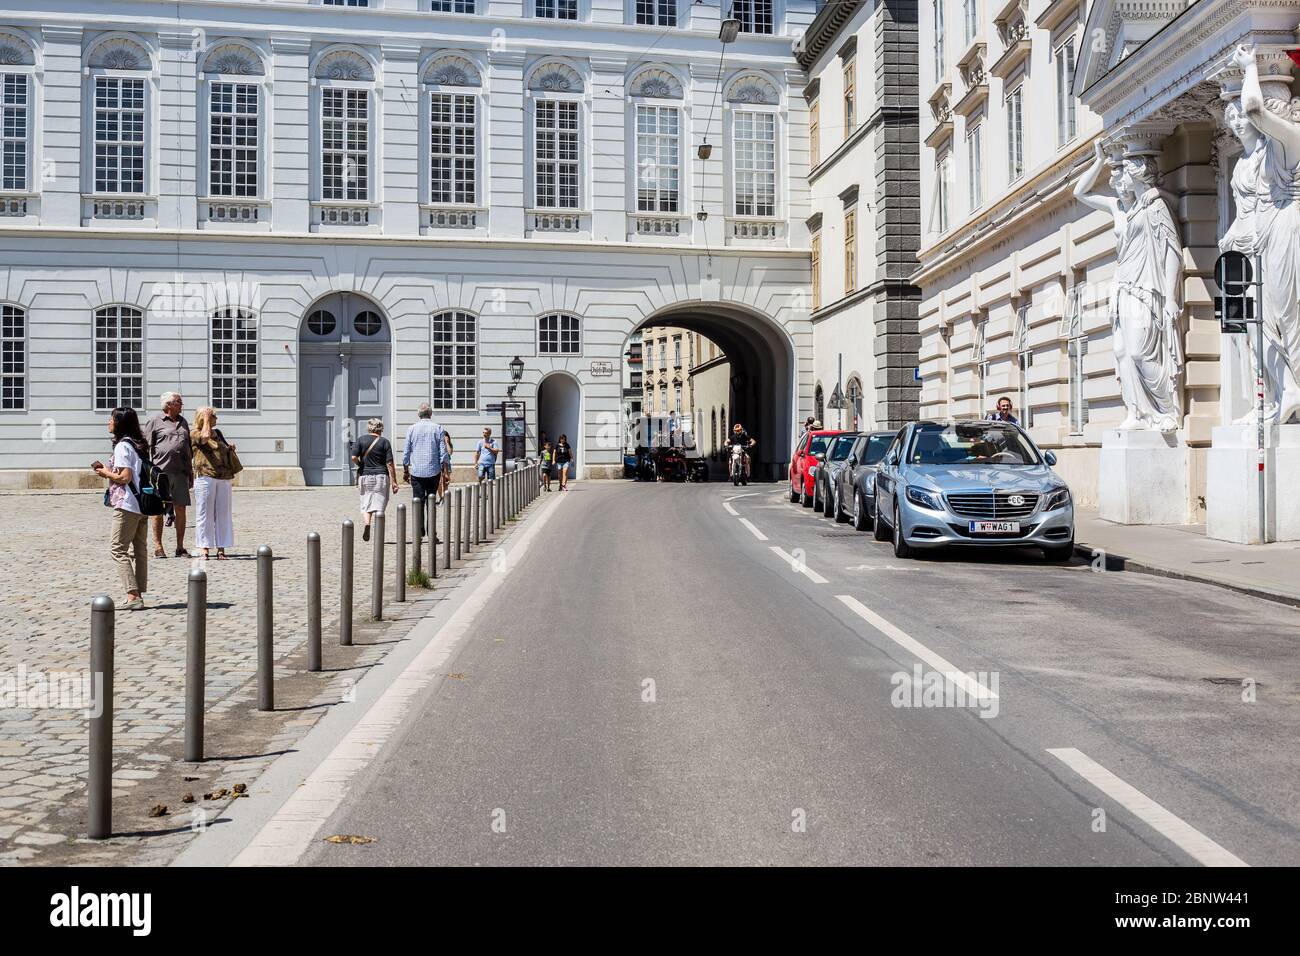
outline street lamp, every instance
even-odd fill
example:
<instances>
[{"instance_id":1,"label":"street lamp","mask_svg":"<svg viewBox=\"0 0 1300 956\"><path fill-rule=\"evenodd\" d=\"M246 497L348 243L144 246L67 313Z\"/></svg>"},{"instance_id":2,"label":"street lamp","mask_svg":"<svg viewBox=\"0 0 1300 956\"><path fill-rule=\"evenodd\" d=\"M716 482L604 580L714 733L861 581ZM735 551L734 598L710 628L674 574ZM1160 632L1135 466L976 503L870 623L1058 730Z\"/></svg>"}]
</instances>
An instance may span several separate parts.
<instances>
[{"instance_id":1,"label":"street lamp","mask_svg":"<svg viewBox=\"0 0 1300 956\"><path fill-rule=\"evenodd\" d=\"M522 378L524 367L524 363L520 357L515 356L508 365L510 372L512 384L508 387L507 394L508 399L512 399L516 388Z\"/></svg>"},{"instance_id":2,"label":"street lamp","mask_svg":"<svg viewBox=\"0 0 1300 956\"><path fill-rule=\"evenodd\" d=\"M741 25L740 20L732 16L721 21L719 36L720 41L724 44L728 44L733 42L737 39Z\"/></svg>"}]
</instances>

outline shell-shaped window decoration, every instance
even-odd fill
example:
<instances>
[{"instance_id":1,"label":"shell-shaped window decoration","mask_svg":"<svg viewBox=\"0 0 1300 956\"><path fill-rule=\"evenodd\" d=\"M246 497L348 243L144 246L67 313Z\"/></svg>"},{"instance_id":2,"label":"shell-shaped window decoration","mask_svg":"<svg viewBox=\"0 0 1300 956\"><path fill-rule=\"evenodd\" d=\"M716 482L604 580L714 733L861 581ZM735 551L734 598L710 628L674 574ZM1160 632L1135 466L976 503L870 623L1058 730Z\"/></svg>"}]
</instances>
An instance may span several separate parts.
<instances>
[{"instance_id":1,"label":"shell-shaped window decoration","mask_svg":"<svg viewBox=\"0 0 1300 956\"><path fill-rule=\"evenodd\" d=\"M427 84L442 86L481 87L481 78L474 64L464 57L453 55L443 55L431 61L425 72L424 79Z\"/></svg>"},{"instance_id":2,"label":"shell-shaped window decoration","mask_svg":"<svg viewBox=\"0 0 1300 956\"><path fill-rule=\"evenodd\" d=\"M109 40L96 46L90 58L89 65L93 68L120 70L147 70L151 68L151 62L147 51L142 45L124 37Z\"/></svg>"},{"instance_id":3,"label":"shell-shaped window decoration","mask_svg":"<svg viewBox=\"0 0 1300 956\"><path fill-rule=\"evenodd\" d=\"M646 70L640 73L634 78L631 89L631 95L643 97L667 99L683 99L683 92L682 85L674 75L666 70L654 68Z\"/></svg>"},{"instance_id":4,"label":"shell-shaped window decoration","mask_svg":"<svg viewBox=\"0 0 1300 956\"><path fill-rule=\"evenodd\" d=\"M760 76L752 74L748 74L741 77L729 87L726 98L727 102L745 104L775 105L779 103L779 95L775 86L768 80Z\"/></svg>"},{"instance_id":5,"label":"shell-shaped window decoration","mask_svg":"<svg viewBox=\"0 0 1300 956\"><path fill-rule=\"evenodd\" d=\"M351 50L337 50L323 56L316 65L314 72L315 78L354 81L373 81L374 73L368 60L358 52Z\"/></svg>"},{"instance_id":6,"label":"shell-shaped window decoration","mask_svg":"<svg viewBox=\"0 0 1300 956\"><path fill-rule=\"evenodd\" d=\"M570 66L560 63L547 63L532 73L529 82L529 90L548 92L581 93L585 87L581 75Z\"/></svg>"},{"instance_id":7,"label":"shell-shaped window decoration","mask_svg":"<svg viewBox=\"0 0 1300 956\"><path fill-rule=\"evenodd\" d=\"M25 66L34 65L34 55L28 43L20 37L12 33L0 32L0 66Z\"/></svg>"},{"instance_id":8,"label":"shell-shaped window decoration","mask_svg":"<svg viewBox=\"0 0 1300 956\"><path fill-rule=\"evenodd\" d=\"M259 76L264 75L265 71L261 58L249 48L237 43L225 43L215 47L209 52L204 61L204 72L214 74Z\"/></svg>"}]
</instances>

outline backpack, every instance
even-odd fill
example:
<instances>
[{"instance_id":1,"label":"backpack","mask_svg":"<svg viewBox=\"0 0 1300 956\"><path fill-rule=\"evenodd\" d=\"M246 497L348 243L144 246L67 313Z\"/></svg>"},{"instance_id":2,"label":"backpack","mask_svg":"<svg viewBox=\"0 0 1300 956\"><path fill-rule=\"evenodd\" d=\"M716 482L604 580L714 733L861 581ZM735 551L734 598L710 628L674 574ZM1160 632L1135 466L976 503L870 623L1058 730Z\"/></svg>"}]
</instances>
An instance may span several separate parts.
<instances>
[{"instance_id":1,"label":"backpack","mask_svg":"<svg viewBox=\"0 0 1300 956\"><path fill-rule=\"evenodd\" d=\"M142 457L140 470L142 481L138 487L133 477L131 489L140 508L140 514L147 516L163 515L172 500L169 478L148 459Z\"/></svg>"}]
</instances>

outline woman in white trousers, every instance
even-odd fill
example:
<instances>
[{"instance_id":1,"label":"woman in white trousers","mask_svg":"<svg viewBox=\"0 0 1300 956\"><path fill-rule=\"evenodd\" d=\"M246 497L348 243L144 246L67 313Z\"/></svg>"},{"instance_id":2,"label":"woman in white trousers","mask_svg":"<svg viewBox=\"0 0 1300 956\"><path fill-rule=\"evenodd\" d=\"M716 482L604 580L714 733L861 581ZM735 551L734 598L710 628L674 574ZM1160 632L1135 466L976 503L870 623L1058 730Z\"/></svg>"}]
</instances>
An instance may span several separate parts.
<instances>
[{"instance_id":1,"label":"woman in white trousers","mask_svg":"<svg viewBox=\"0 0 1300 956\"><path fill-rule=\"evenodd\" d=\"M232 479L239 469L233 446L227 442L220 430L216 428L217 415L212 407L203 407L197 411L191 433L191 443L193 451L194 495L194 506L197 513L196 538L204 559L208 558L210 549L216 547L218 561L226 558L225 549L233 546Z\"/></svg>"}]
</instances>

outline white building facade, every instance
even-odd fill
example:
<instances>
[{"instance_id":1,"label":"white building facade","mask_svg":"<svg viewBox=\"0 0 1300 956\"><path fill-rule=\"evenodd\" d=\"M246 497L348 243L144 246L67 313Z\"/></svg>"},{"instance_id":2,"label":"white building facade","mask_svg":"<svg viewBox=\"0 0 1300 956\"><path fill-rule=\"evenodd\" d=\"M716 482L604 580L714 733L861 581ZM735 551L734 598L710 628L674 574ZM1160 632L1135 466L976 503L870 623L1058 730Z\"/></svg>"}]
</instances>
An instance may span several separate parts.
<instances>
[{"instance_id":1,"label":"white building facade","mask_svg":"<svg viewBox=\"0 0 1300 956\"><path fill-rule=\"evenodd\" d=\"M181 391L190 409L212 403L242 456L249 484L347 483L347 442L378 414L399 440L420 401L429 400L463 449L484 425L498 424L514 356L525 365L513 398L526 403L529 435L568 433L588 478L621 473L622 363L627 337L643 324L679 325L708 335L750 367L751 388L737 399L781 441L765 462L775 471L787 453L794 420L811 409L813 388L809 308L806 79L791 48L814 15L813 0L736 5L742 32L725 47L719 41L720 4L629 0L389 0L364 4L182 2L168 7L112 0L83 7L0 12L0 72L4 114L0 192L0 308L3 312L0 483L7 487L89 487L88 461L103 454L105 412L122 403L152 413L163 390Z\"/></svg>"}]
</instances>

